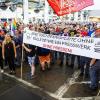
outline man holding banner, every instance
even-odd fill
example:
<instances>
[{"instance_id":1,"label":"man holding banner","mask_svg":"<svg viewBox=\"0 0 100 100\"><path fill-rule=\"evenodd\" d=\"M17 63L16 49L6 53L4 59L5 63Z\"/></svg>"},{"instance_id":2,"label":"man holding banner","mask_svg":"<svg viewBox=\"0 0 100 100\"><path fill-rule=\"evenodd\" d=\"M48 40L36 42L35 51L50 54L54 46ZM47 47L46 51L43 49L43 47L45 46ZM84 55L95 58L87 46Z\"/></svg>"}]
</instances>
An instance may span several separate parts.
<instances>
[{"instance_id":1,"label":"man holding banner","mask_svg":"<svg viewBox=\"0 0 100 100\"><path fill-rule=\"evenodd\" d=\"M92 59L90 63L90 78L91 82L90 87L93 91L94 90L98 89L99 79L100 63L100 58L99 60L97 59ZM97 38L100 38L100 28L96 30L95 34ZM98 43L98 45L99 45L99 44ZM100 49L100 48L99 47L99 49Z\"/></svg>"}]
</instances>

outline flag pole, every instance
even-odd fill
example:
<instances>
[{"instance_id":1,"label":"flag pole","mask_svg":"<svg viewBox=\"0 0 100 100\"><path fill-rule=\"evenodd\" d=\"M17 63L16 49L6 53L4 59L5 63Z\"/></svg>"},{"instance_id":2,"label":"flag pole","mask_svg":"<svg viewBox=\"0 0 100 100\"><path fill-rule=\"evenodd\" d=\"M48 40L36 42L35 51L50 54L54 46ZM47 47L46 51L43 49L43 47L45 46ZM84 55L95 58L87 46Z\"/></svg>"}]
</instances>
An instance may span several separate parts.
<instances>
[{"instance_id":1,"label":"flag pole","mask_svg":"<svg viewBox=\"0 0 100 100\"><path fill-rule=\"evenodd\" d=\"M22 53L21 64L21 79L23 79L23 52L24 54L23 49L24 49L22 45Z\"/></svg>"},{"instance_id":2,"label":"flag pole","mask_svg":"<svg viewBox=\"0 0 100 100\"><path fill-rule=\"evenodd\" d=\"M22 80L23 78L23 60L24 50L23 52L24 49L22 45L21 57L21 65L20 76ZM22 2L22 7L23 19L24 21L24 0L22 0L23 4ZM23 32L23 34L24 34L24 33Z\"/></svg>"}]
</instances>

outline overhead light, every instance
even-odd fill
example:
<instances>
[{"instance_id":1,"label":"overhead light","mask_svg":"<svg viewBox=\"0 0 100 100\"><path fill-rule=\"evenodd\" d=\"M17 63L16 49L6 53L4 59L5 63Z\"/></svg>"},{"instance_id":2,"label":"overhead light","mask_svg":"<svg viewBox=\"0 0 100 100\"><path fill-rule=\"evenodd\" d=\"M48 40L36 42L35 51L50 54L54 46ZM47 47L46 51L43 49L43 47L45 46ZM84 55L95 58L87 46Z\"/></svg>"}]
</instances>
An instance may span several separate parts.
<instances>
[{"instance_id":1,"label":"overhead light","mask_svg":"<svg viewBox=\"0 0 100 100\"><path fill-rule=\"evenodd\" d=\"M39 13L40 11L37 7L34 11L35 13Z\"/></svg>"},{"instance_id":2,"label":"overhead light","mask_svg":"<svg viewBox=\"0 0 100 100\"><path fill-rule=\"evenodd\" d=\"M4 2L0 2L0 7L2 10L6 10L8 7Z\"/></svg>"},{"instance_id":3,"label":"overhead light","mask_svg":"<svg viewBox=\"0 0 100 100\"><path fill-rule=\"evenodd\" d=\"M17 6L16 5L12 5L8 8L13 12L16 10Z\"/></svg>"}]
</instances>

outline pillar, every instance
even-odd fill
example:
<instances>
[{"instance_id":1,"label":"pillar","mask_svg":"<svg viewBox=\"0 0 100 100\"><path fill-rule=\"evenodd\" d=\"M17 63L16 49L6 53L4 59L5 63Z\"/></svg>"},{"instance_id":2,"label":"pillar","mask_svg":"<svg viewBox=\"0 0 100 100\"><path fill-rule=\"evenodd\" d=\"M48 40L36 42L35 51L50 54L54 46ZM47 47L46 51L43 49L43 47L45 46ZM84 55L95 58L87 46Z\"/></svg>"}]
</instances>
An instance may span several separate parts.
<instances>
[{"instance_id":1,"label":"pillar","mask_svg":"<svg viewBox=\"0 0 100 100\"><path fill-rule=\"evenodd\" d=\"M44 15L44 19L45 23L48 23L49 21L49 5L47 1L48 0L45 0L45 8Z\"/></svg>"},{"instance_id":2,"label":"pillar","mask_svg":"<svg viewBox=\"0 0 100 100\"><path fill-rule=\"evenodd\" d=\"M23 0L23 19L24 19L23 21L26 25L29 21L29 17L28 10L28 0Z\"/></svg>"}]
</instances>

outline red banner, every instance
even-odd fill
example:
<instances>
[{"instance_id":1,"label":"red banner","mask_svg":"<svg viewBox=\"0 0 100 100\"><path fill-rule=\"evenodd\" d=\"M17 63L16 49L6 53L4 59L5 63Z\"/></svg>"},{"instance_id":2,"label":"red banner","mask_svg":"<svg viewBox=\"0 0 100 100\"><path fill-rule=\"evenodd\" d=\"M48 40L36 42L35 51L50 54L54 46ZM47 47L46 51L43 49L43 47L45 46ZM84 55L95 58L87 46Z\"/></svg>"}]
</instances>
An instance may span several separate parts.
<instances>
[{"instance_id":1,"label":"red banner","mask_svg":"<svg viewBox=\"0 0 100 100\"><path fill-rule=\"evenodd\" d=\"M74 12L80 11L81 10L86 7L93 5L93 0L48 0L48 2L57 15L60 16Z\"/></svg>"}]
</instances>

